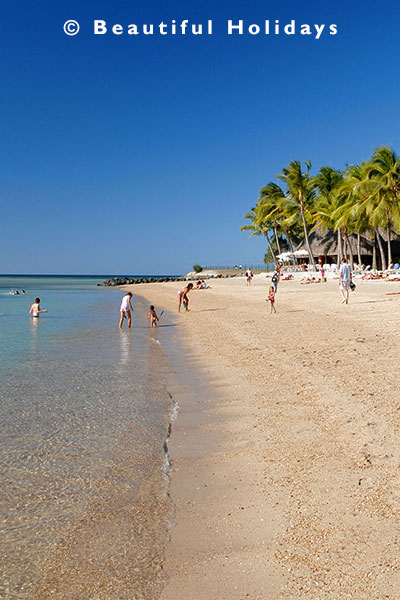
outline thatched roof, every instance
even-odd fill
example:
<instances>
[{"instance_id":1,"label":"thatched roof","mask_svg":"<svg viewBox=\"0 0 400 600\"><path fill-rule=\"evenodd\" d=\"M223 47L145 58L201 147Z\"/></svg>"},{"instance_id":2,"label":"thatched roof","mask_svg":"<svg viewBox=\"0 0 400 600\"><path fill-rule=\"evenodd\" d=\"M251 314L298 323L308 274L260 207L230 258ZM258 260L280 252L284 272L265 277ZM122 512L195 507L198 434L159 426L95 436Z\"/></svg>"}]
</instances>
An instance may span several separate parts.
<instances>
[{"instance_id":1,"label":"thatched roof","mask_svg":"<svg viewBox=\"0 0 400 600\"><path fill-rule=\"evenodd\" d=\"M330 230L324 230L320 227L309 234L309 240L312 252L314 257L323 256L337 256L338 253L337 248L337 232ZM361 255L372 255L373 251L373 247L372 242L361 235L360 239L361 247ZM357 255L357 235L354 234L349 236L349 239L353 253ZM295 250L306 249L306 246L304 240L303 240Z\"/></svg>"},{"instance_id":2,"label":"thatched roof","mask_svg":"<svg viewBox=\"0 0 400 600\"><path fill-rule=\"evenodd\" d=\"M323 256L337 256L337 233L332 230L323 230L320 226L309 234L309 240L312 252L314 257ZM372 238L360 235L361 255L366 256L372 256L373 252L373 243ZM400 234L393 233L391 238L392 257L400 257ZM357 256L357 235L352 233L349 238L353 254ZM387 233L384 229L379 229L379 233L383 239L385 250L387 246ZM306 246L304 240L297 246L296 250L306 250Z\"/></svg>"}]
</instances>

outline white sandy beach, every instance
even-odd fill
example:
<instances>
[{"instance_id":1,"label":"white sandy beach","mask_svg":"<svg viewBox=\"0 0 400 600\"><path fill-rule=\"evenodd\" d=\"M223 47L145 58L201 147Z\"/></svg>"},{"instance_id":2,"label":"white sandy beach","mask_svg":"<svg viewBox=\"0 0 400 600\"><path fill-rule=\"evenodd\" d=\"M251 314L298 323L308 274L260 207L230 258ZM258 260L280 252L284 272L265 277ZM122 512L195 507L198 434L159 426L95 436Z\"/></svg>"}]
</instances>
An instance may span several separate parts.
<instances>
[{"instance_id":1,"label":"white sandy beach","mask_svg":"<svg viewBox=\"0 0 400 600\"><path fill-rule=\"evenodd\" d=\"M174 426L170 449L173 467L170 494L175 505L175 523L164 566L169 579L161 600L258 599L398 599L400 586L400 496L399 473L400 405L398 361L399 354L400 295L386 295L400 290L399 282L359 281L348 306L341 304L337 281L302 287L298 281L281 281L277 296L277 314L270 315L266 297L266 279L260 276L247 288L244 278L209 281L213 289L193 291L190 295L192 311L178 315L178 328L188 354L198 366L209 396L196 398L177 389L181 412ZM129 288L161 309L176 311L178 282L135 286Z\"/></svg>"}]
</instances>

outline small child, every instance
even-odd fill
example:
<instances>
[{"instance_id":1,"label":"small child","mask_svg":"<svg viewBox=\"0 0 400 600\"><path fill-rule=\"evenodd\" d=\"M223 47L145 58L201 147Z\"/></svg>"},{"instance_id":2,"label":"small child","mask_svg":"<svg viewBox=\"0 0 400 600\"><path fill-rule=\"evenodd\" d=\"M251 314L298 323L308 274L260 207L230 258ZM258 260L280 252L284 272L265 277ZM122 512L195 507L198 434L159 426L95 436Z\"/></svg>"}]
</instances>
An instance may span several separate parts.
<instances>
[{"instance_id":1,"label":"small child","mask_svg":"<svg viewBox=\"0 0 400 600\"><path fill-rule=\"evenodd\" d=\"M151 305L149 310L148 317L150 320L150 326L153 327L157 327L157 323L159 320L159 318L155 310L155 309L154 305Z\"/></svg>"},{"instance_id":2,"label":"small child","mask_svg":"<svg viewBox=\"0 0 400 600\"><path fill-rule=\"evenodd\" d=\"M271 313L274 312L276 313L275 302L275 293L274 286L270 286L269 290L269 294L267 300L269 300L271 309L270 311Z\"/></svg>"},{"instance_id":3,"label":"small child","mask_svg":"<svg viewBox=\"0 0 400 600\"><path fill-rule=\"evenodd\" d=\"M28 314L32 314L32 317L37 318L39 318L40 313L47 313L47 310L41 310L40 307L40 298L35 298L34 302L31 306Z\"/></svg>"}]
</instances>

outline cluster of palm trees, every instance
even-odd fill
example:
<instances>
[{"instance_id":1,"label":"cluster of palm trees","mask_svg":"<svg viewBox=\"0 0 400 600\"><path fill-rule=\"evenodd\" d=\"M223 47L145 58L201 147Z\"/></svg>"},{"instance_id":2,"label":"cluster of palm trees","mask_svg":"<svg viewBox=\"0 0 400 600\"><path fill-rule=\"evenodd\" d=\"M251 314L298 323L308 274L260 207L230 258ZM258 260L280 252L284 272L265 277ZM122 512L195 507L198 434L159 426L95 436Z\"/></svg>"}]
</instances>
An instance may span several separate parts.
<instances>
[{"instance_id":1,"label":"cluster of palm trees","mask_svg":"<svg viewBox=\"0 0 400 600\"><path fill-rule=\"evenodd\" d=\"M372 267L377 269L377 253L379 249L382 270L392 262L391 240L400 230L400 157L391 147L383 146L375 151L369 161L349 166L344 172L328 167L322 167L316 175L312 177L310 161L305 161L305 170L299 161L293 161L275 177L282 185L272 182L261 189L259 200L254 208L244 216L250 222L240 230L251 231L251 235L265 235L271 259L276 262L276 253L280 254L284 249L293 252L295 244L303 239L309 255L309 262L315 269L315 263L309 240L309 233L319 227L337 232L338 263L344 255L353 263L353 250L348 236L354 233L357 237L357 252L359 264L361 264L361 235L371 241L373 248Z\"/></svg>"}]
</instances>

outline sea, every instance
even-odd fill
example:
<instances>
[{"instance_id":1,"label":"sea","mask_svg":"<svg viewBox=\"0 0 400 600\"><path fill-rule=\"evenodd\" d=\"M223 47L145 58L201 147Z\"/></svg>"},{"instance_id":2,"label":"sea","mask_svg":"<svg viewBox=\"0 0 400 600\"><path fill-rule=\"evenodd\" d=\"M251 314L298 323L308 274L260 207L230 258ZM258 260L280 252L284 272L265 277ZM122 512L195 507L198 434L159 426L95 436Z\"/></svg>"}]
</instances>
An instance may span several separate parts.
<instances>
[{"instance_id":1,"label":"sea","mask_svg":"<svg viewBox=\"0 0 400 600\"><path fill-rule=\"evenodd\" d=\"M157 600L164 584L162 562L171 525L172 509L168 493L169 466L167 441L177 407L167 388L168 360L164 346L175 334L172 315L163 315L158 330L150 330L146 315L149 307L139 298L134 298L133 329L118 330L119 310L122 291L98 286L105 276L0 276L0 418L1 483L0 488L2 572L0 586L0 598L8 599ZM41 308L49 311L35 320L27 314L35 297L39 297Z\"/></svg>"}]
</instances>

